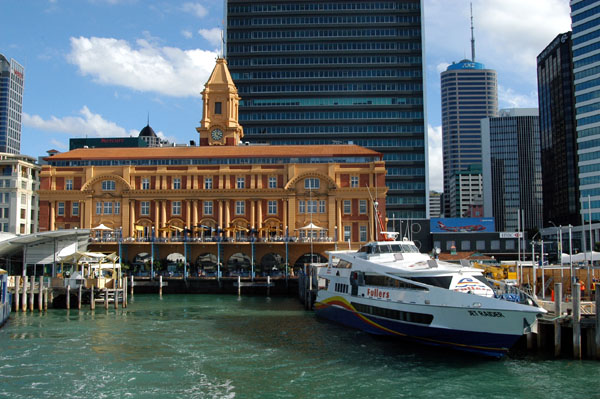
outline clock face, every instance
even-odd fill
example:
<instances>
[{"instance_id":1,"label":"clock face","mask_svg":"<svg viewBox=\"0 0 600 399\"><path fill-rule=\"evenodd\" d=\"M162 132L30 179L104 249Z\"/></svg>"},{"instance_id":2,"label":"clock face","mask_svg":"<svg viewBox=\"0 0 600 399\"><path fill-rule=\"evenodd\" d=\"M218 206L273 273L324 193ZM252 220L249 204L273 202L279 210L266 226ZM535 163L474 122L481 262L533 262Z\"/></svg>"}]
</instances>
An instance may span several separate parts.
<instances>
[{"instance_id":1,"label":"clock face","mask_svg":"<svg viewBox=\"0 0 600 399\"><path fill-rule=\"evenodd\" d=\"M215 129L211 131L211 136L213 140L221 140L223 136L223 132L219 129Z\"/></svg>"}]
</instances>

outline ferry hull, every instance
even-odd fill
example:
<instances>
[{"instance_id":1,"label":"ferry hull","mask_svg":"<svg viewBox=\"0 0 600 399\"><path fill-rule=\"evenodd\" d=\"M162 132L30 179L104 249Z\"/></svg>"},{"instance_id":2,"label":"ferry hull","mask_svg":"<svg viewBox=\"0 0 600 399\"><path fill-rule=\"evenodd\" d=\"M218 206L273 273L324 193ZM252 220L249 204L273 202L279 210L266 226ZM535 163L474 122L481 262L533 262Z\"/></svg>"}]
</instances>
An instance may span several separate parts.
<instances>
[{"instance_id":1,"label":"ferry hull","mask_svg":"<svg viewBox=\"0 0 600 399\"><path fill-rule=\"evenodd\" d=\"M316 316L329 320L376 335L404 338L420 342L428 345L441 346L497 358L503 357L523 334L503 334L424 326L381 318L376 316L359 313L350 306L341 306L337 304L317 302L315 306Z\"/></svg>"}]
</instances>

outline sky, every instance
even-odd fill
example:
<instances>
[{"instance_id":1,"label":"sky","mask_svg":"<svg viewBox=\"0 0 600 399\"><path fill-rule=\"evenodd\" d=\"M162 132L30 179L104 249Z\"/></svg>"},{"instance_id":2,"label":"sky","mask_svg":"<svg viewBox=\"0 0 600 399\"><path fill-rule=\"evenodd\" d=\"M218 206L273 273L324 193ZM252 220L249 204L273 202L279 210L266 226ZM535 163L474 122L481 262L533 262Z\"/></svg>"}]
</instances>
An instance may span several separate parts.
<instances>
[{"instance_id":1,"label":"sky","mask_svg":"<svg viewBox=\"0 0 600 399\"><path fill-rule=\"evenodd\" d=\"M148 121L158 135L172 142L184 144L197 139L196 129L202 116L201 92L220 52L223 21L223 0L0 0L0 53L15 60L25 67L21 153L36 157L46 155L47 150L67 151L70 137L99 137L136 136ZM537 107L536 57L558 34L570 30L569 0L472 0L476 43L476 60L498 72L499 108ZM440 74L451 62L470 57L470 17L469 0L424 0L426 96L428 134L430 190L442 191L442 178Z\"/></svg>"}]
</instances>

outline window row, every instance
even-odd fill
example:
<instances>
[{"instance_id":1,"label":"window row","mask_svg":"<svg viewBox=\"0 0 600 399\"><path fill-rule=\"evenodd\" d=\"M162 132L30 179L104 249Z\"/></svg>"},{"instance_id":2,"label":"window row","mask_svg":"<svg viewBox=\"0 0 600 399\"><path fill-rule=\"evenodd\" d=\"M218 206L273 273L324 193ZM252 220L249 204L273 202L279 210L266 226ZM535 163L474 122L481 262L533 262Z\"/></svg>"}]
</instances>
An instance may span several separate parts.
<instances>
[{"instance_id":1,"label":"window row","mask_svg":"<svg viewBox=\"0 0 600 399\"><path fill-rule=\"evenodd\" d=\"M312 84L269 84L241 86L237 88L240 93L273 93L288 92L292 93L299 92L317 92L317 93L334 91L339 92L380 91L410 91L408 92L422 91L423 87L422 83L389 83L382 82L378 83L346 83Z\"/></svg>"},{"instance_id":2,"label":"window row","mask_svg":"<svg viewBox=\"0 0 600 399\"><path fill-rule=\"evenodd\" d=\"M228 46L228 51L239 53L253 53L270 52L279 53L284 52L288 53L293 52L338 51L379 51L383 50L387 51L392 50L420 50L421 46L420 42L414 41L407 41L405 42L345 42L323 43L302 43L266 44L255 44L251 45L247 44L231 45Z\"/></svg>"},{"instance_id":3,"label":"window row","mask_svg":"<svg viewBox=\"0 0 600 399\"><path fill-rule=\"evenodd\" d=\"M423 112L399 111L324 111L320 112L316 111L310 111L308 112L254 112L250 113L244 112L239 117L240 121L271 120L333 120L356 119L423 119Z\"/></svg>"},{"instance_id":4,"label":"window row","mask_svg":"<svg viewBox=\"0 0 600 399\"><path fill-rule=\"evenodd\" d=\"M395 66L406 64L422 64L422 56L406 56L396 55L377 56L379 55L365 56L318 56L296 57L263 57L243 58L231 57L228 61L231 67L250 66L285 65L342 65L347 66L350 64L394 64Z\"/></svg>"}]
</instances>

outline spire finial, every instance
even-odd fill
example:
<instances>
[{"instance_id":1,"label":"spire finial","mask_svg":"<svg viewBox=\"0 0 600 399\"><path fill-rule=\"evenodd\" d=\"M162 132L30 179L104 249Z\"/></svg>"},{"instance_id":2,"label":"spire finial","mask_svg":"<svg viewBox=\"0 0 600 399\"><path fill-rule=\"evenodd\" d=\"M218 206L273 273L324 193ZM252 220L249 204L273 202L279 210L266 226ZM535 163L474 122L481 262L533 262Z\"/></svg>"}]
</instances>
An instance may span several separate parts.
<instances>
[{"instance_id":1,"label":"spire finial","mask_svg":"<svg viewBox=\"0 0 600 399\"><path fill-rule=\"evenodd\" d=\"M475 62L475 43L474 32L473 17L473 13L472 2L470 3L471 19L471 48L472 62Z\"/></svg>"},{"instance_id":2,"label":"spire finial","mask_svg":"<svg viewBox=\"0 0 600 399\"><path fill-rule=\"evenodd\" d=\"M147 126L149 126L149 112L148 110L147 117Z\"/></svg>"}]
</instances>

